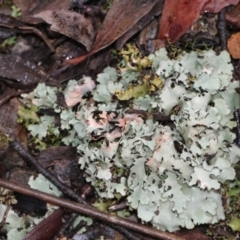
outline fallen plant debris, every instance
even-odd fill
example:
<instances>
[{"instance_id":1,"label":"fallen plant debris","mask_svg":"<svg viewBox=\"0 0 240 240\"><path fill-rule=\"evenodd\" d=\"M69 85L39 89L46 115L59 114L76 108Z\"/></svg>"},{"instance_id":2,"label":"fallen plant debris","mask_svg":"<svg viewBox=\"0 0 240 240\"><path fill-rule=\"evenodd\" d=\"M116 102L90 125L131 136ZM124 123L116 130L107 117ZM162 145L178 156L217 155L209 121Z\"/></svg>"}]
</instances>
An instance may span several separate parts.
<instances>
[{"instance_id":1,"label":"fallen plant debris","mask_svg":"<svg viewBox=\"0 0 240 240\"><path fill-rule=\"evenodd\" d=\"M240 33L239 32L232 35L231 36L228 40L228 48L229 52L234 59L240 59Z\"/></svg>"},{"instance_id":2,"label":"fallen plant debris","mask_svg":"<svg viewBox=\"0 0 240 240\"><path fill-rule=\"evenodd\" d=\"M23 239L24 240L46 239L53 239L56 234L59 230L62 224L62 220L61 217L63 213L62 209L58 208L60 209L55 210L52 214L42 221L31 231L27 234L25 236Z\"/></svg>"},{"instance_id":3,"label":"fallen plant debris","mask_svg":"<svg viewBox=\"0 0 240 240\"><path fill-rule=\"evenodd\" d=\"M235 5L239 3L239 0L227 1L210 0L212 1L204 0L206 1L198 0L191 1L179 0L177 2L174 0L166 1L163 9L163 13L160 21L158 38L167 41L174 43L199 19L201 13L205 12L211 12L215 13L220 12L222 8L232 4Z\"/></svg>"},{"instance_id":4,"label":"fallen plant debris","mask_svg":"<svg viewBox=\"0 0 240 240\"><path fill-rule=\"evenodd\" d=\"M6 180L0 179L0 184L1 186L26 195L33 197L38 198L44 201L54 204L58 206L64 207L91 217L100 219L106 222L110 222L114 224L118 223L119 226L122 226L141 233L146 234L150 236L168 240L182 240L182 238L172 235L174 234L159 231L140 224L135 223L131 221L101 212L91 207L83 205L78 204L64 199L58 198L48 194L35 190L17 185Z\"/></svg>"},{"instance_id":5,"label":"fallen plant debris","mask_svg":"<svg viewBox=\"0 0 240 240\"><path fill-rule=\"evenodd\" d=\"M124 239L139 240L160 239L239 239L239 153L239 62L237 41L239 1L187 1L141 0L122 1L118 0L63 0L43 1L5 0L0 2L0 79L0 169L0 238L4 240L38 239ZM47 226L50 233L44 233Z\"/></svg>"},{"instance_id":6,"label":"fallen plant debris","mask_svg":"<svg viewBox=\"0 0 240 240\"><path fill-rule=\"evenodd\" d=\"M239 4L231 10L226 13L226 19L227 23L231 24L234 27L239 29L240 27L240 18L239 14L240 10L240 6Z\"/></svg>"},{"instance_id":7,"label":"fallen plant debris","mask_svg":"<svg viewBox=\"0 0 240 240\"><path fill-rule=\"evenodd\" d=\"M50 29L65 35L81 43L86 47L87 51L90 51L95 36L95 32L91 22L88 18L84 17L84 15L67 10L57 10L51 11L47 10L34 15L34 17L43 19L43 20L51 25Z\"/></svg>"},{"instance_id":8,"label":"fallen plant debris","mask_svg":"<svg viewBox=\"0 0 240 240\"><path fill-rule=\"evenodd\" d=\"M231 91L237 86L237 82L231 82L232 67L229 63L230 58L225 50L217 57L213 51L208 51L184 53L174 60L168 59L166 50L162 49L149 57L153 64L157 75L152 80L147 74L138 85L134 84L137 75L126 84L128 74L134 73L138 74L135 69L142 69L141 63L145 63L146 59L137 62L137 51L134 47L128 46L128 50L121 53L125 55L125 66L121 68L119 73L113 68L108 67L97 78L97 85L87 76L79 82L70 80L64 92L68 108L59 109L55 104L57 88L51 88L41 84L35 89L33 94L25 95L29 105L33 104L40 108L53 107L60 116L60 130L54 134L58 135L61 130L68 129L68 135L61 140L67 145L76 146L80 155L79 162L84 170L87 181L93 185L101 198L111 200L118 194L119 199L127 197L128 206L137 210L138 217L145 221L150 221L154 226L163 230L174 231L181 227L192 228L198 223L214 223L224 218L220 195L215 190L220 189L220 183L234 178L234 169L230 166L236 163L235 157L239 156L239 152L235 146L231 144L236 137L229 132L235 125L231 120L234 109L239 99L238 94ZM39 123L26 126L32 135L41 139L51 132L51 121L42 119ZM153 122L153 116L147 114L150 110L159 111L160 105L162 109L162 117L158 118L159 122ZM128 100L137 110L126 108L120 103ZM87 92L91 93L92 99L90 107L84 97ZM169 120L174 123L176 130L161 124ZM195 198L209 206L206 209L197 204ZM167 117L175 106L179 106L177 113ZM40 93L44 90L49 94L42 100ZM74 112L70 108L79 103L78 111ZM220 104L226 108L224 115L220 109ZM162 183L158 188L154 188L154 183ZM195 80L191 82L188 76L194 76ZM105 201L100 200L99 207L103 206ZM166 224L166 214L171 220ZM207 166L205 160L210 155ZM176 195L181 195L181 203ZM159 94L149 96L150 92ZM78 92L78 101L76 101L76 92ZM220 93L224 88L227 93ZM172 95L171 101L166 97ZM112 95L116 97L115 101L112 100ZM122 76L119 81L116 76ZM213 101L214 107L209 105ZM134 63L129 64L130 59ZM210 202L214 203L210 208ZM212 217L208 217L211 211ZM160 177L156 172L161 173ZM221 149L225 149L224 154Z\"/></svg>"},{"instance_id":9,"label":"fallen plant debris","mask_svg":"<svg viewBox=\"0 0 240 240\"><path fill-rule=\"evenodd\" d=\"M0 27L3 28L3 34L0 35L0 39L4 39L11 36L17 32L25 33L26 34L33 33L39 36L46 44L53 53L54 49L49 40L47 40L47 39L42 32L38 30L38 29L31 26L26 25L25 23L18 20L10 16L7 16L3 14L1 14L0 17Z\"/></svg>"},{"instance_id":10,"label":"fallen plant debris","mask_svg":"<svg viewBox=\"0 0 240 240\"><path fill-rule=\"evenodd\" d=\"M83 56L73 59L69 60L64 64L76 64L81 62L85 60L86 58L91 56L97 52L108 46L124 34L135 24L153 8L158 0L149 0L148 2L135 0L131 1L125 0L115 0L112 5L110 9L107 13L101 28L97 34L96 39L92 47L90 52ZM119 11L119 9L124 9L123 11ZM111 31L108 30L111 28ZM115 16L119 16L116 18Z\"/></svg>"}]
</instances>

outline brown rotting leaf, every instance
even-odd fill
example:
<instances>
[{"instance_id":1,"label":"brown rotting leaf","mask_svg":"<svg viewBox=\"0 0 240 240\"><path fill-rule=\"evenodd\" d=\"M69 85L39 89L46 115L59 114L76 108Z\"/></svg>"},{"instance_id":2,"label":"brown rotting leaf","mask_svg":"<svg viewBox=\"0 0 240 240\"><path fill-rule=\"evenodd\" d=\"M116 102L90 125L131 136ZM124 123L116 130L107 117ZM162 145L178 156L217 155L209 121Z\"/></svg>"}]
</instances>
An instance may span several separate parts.
<instances>
[{"instance_id":1,"label":"brown rotting leaf","mask_svg":"<svg viewBox=\"0 0 240 240\"><path fill-rule=\"evenodd\" d=\"M240 59L240 32L236 33L232 35L231 36L228 40L228 49L231 56L235 59Z\"/></svg>"}]
</instances>

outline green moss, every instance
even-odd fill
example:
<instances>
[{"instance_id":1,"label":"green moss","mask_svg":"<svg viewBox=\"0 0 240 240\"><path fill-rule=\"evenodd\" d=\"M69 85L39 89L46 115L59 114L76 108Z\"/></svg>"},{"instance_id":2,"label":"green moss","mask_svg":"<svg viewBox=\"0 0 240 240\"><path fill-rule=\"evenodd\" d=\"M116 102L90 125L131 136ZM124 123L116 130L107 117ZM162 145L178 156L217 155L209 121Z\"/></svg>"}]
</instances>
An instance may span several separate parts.
<instances>
[{"instance_id":1,"label":"green moss","mask_svg":"<svg viewBox=\"0 0 240 240\"><path fill-rule=\"evenodd\" d=\"M29 124L39 123L40 121L40 119L37 114L38 108L37 106L32 104L30 107L25 107L23 106L19 107L19 108L17 113L19 117L18 118L18 122L23 124L26 128L27 126L28 128Z\"/></svg>"},{"instance_id":2,"label":"green moss","mask_svg":"<svg viewBox=\"0 0 240 240\"><path fill-rule=\"evenodd\" d=\"M16 18L21 16L22 15L21 11L17 6L13 5L11 7L11 16Z\"/></svg>"},{"instance_id":3,"label":"green moss","mask_svg":"<svg viewBox=\"0 0 240 240\"><path fill-rule=\"evenodd\" d=\"M11 36L13 37L10 37L6 39L0 44L0 48L10 47L14 45L15 45L16 41L16 36Z\"/></svg>"},{"instance_id":4,"label":"green moss","mask_svg":"<svg viewBox=\"0 0 240 240\"><path fill-rule=\"evenodd\" d=\"M7 147L9 143L9 137L5 134L0 133L0 147L2 148L3 147Z\"/></svg>"},{"instance_id":5,"label":"green moss","mask_svg":"<svg viewBox=\"0 0 240 240\"><path fill-rule=\"evenodd\" d=\"M231 219L227 224L230 228L231 226L232 231L236 232L234 231L240 231L240 216L235 216L231 218Z\"/></svg>"}]
</instances>

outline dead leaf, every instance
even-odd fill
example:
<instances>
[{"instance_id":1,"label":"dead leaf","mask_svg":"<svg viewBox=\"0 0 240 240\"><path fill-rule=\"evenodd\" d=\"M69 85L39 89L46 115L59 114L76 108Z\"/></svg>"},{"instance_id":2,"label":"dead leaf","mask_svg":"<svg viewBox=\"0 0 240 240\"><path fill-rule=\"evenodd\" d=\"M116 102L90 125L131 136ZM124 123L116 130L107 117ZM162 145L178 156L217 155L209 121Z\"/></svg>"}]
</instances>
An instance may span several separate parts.
<instances>
[{"instance_id":1,"label":"dead leaf","mask_svg":"<svg viewBox=\"0 0 240 240\"><path fill-rule=\"evenodd\" d=\"M54 165L54 161L57 160L63 160L67 159L70 161L76 161L77 163L78 157L77 152L75 147L65 146L59 146L55 147L51 147L41 151L38 156L38 161L43 167L47 168L52 165Z\"/></svg>"},{"instance_id":2,"label":"dead leaf","mask_svg":"<svg viewBox=\"0 0 240 240\"><path fill-rule=\"evenodd\" d=\"M71 180L75 181L79 181L82 178L82 174L80 169L78 165L78 161L79 157L77 154L76 148L75 147L65 146L58 146L56 147L51 147L41 151L37 158L38 158L38 162L44 167L47 168L50 166L54 166L53 170L53 174L55 174L61 182L68 186L71 186Z\"/></svg>"},{"instance_id":3,"label":"dead leaf","mask_svg":"<svg viewBox=\"0 0 240 240\"><path fill-rule=\"evenodd\" d=\"M119 51L127 41L134 35L145 27L152 21L155 19L156 20L157 20L156 16L160 15L161 11L162 13L163 5L163 0L158 0L160 1L157 1L149 13L147 14L142 18L135 24L122 36L117 40L116 45L116 47ZM158 28L156 25L156 30L154 29L153 28L152 35L154 35L154 31L158 32ZM151 39L155 39L156 38L156 34L155 36ZM158 21L159 23L159 20ZM158 23L157 24L158 26Z\"/></svg>"},{"instance_id":4,"label":"dead leaf","mask_svg":"<svg viewBox=\"0 0 240 240\"><path fill-rule=\"evenodd\" d=\"M228 40L228 49L231 56L235 59L240 59L240 32L237 33L232 35L231 36Z\"/></svg>"},{"instance_id":5,"label":"dead leaf","mask_svg":"<svg viewBox=\"0 0 240 240\"><path fill-rule=\"evenodd\" d=\"M28 89L36 86L39 82L41 80L46 77L46 74L42 72L38 66L32 62L23 60L20 56L0 54L0 77L5 80L5 81L8 85L23 89Z\"/></svg>"},{"instance_id":6,"label":"dead leaf","mask_svg":"<svg viewBox=\"0 0 240 240\"><path fill-rule=\"evenodd\" d=\"M14 98L9 102L8 103L1 106L0 111L0 126L4 129L10 129L14 134L15 138L22 142L25 146L26 145L27 139L27 133L26 129L22 125L18 123L18 117L17 112L20 107L22 104L18 99Z\"/></svg>"},{"instance_id":7,"label":"dead leaf","mask_svg":"<svg viewBox=\"0 0 240 240\"><path fill-rule=\"evenodd\" d=\"M96 39L90 52L83 56L66 61L66 64L75 64L79 63L83 61L88 57L108 46L125 33L135 24L150 11L158 0L115 0L111 6L110 10L107 13L103 23L102 27L98 33Z\"/></svg>"},{"instance_id":8,"label":"dead leaf","mask_svg":"<svg viewBox=\"0 0 240 240\"><path fill-rule=\"evenodd\" d=\"M19 8L21 9L22 16L30 15L31 14L35 14L42 11L49 10L54 10L59 9L57 10L65 9L69 9L71 6L71 1L67 0L50 0L52 1L46 0L28 0L26 5L26 0L13 0L14 4L15 5Z\"/></svg>"},{"instance_id":9,"label":"dead leaf","mask_svg":"<svg viewBox=\"0 0 240 240\"><path fill-rule=\"evenodd\" d=\"M1 161L4 165L5 168L8 172L13 166L17 167L16 166L22 167L26 165L26 164L22 157L14 151L7 141L5 143L3 136L6 136L2 133L7 130L11 131L14 135L15 138L19 140L27 149L27 132L24 126L17 122L19 117L18 118L17 112L19 108L23 104L16 98L14 98L7 103L1 106L0 109L0 135L2 139L0 149Z\"/></svg>"},{"instance_id":10,"label":"dead leaf","mask_svg":"<svg viewBox=\"0 0 240 240\"><path fill-rule=\"evenodd\" d=\"M59 209L56 210L50 215L38 224L28 233L27 233L23 239L24 240L33 240L40 239L49 240L53 239L55 235L60 229L62 225L62 220L63 210L59 208Z\"/></svg>"},{"instance_id":11,"label":"dead leaf","mask_svg":"<svg viewBox=\"0 0 240 240\"><path fill-rule=\"evenodd\" d=\"M238 4L239 0L226 1L222 0L221 1L217 0L191 0L193 1L185 0L169 0L165 1L165 5L164 5L162 17L160 21L160 25L158 38L165 41L169 41L173 43L177 41L198 19L200 16L200 14L206 11L217 13L223 8L229 5L234 4Z\"/></svg>"},{"instance_id":12,"label":"dead leaf","mask_svg":"<svg viewBox=\"0 0 240 240\"><path fill-rule=\"evenodd\" d=\"M169 1L165 1L163 12L160 22L160 26L158 38L162 40L169 40L170 42L174 42L182 36L192 25L199 17L202 9L205 3L203 0L197 0L191 1L181 0L175 1L177 0L167 0Z\"/></svg>"},{"instance_id":13,"label":"dead leaf","mask_svg":"<svg viewBox=\"0 0 240 240\"><path fill-rule=\"evenodd\" d=\"M47 10L34 15L34 17L43 19L46 22L52 26L50 28L54 31L58 32L71 38L77 41L85 46L88 51L90 50L94 39L95 35L94 29L90 20L79 13L67 10Z\"/></svg>"},{"instance_id":14,"label":"dead leaf","mask_svg":"<svg viewBox=\"0 0 240 240\"><path fill-rule=\"evenodd\" d=\"M30 176L34 175L37 173L34 171L26 168L26 165L23 169L23 167L19 167L13 166L9 172L9 176L8 180L14 182L16 182L23 186L28 187L29 187L28 183Z\"/></svg>"},{"instance_id":15,"label":"dead leaf","mask_svg":"<svg viewBox=\"0 0 240 240\"><path fill-rule=\"evenodd\" d=\"M43 33L39 30L38 29L31 26L27 25L22 21L13 17L2 14L0 14L0 27L4 27L2 28L6 30L8 29L12 30L12 34L17 33L22 33L26 34L33 33L39 36L46 44L52 52L54 52L54 48ZM0 36L3 38L5 34L7 33L4 31L6 33ZM6 34L10 34L11 36L11 31ZM5 36L5 38L7 37L9 36Z\"/></svg>"}]
</instances>

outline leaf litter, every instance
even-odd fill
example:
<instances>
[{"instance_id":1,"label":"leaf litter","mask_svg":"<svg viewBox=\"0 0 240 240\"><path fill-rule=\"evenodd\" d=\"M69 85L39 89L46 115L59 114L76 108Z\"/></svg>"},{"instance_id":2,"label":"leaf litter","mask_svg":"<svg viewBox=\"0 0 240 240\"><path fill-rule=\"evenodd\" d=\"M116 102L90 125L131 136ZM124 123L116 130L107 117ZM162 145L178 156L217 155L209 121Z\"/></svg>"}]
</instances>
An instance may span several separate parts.
<instances>
[{"instance_id":1,"label":"leaf litter","mask_svg":"<svg viewBox=\"0 0 240 240\"><path fill-rule=\"evenodd\" d=\"M144 57L130 46L121 56L125 56L116 69L109 67L90 76L86 67L84 76L80 76L81 81L73 80L68 82L68 87L57 84L55 79L50 79L56 88L48 87L43 82L57 69L59 76L72 67L60 68L56 61L63 61L70 58L60 53L57 59L55 53L42 54L38 58L49 62L42 66L40 61L29 64L24 56L8 56L7 51L2 55L6 65L2 65L4 82L8 84L4 88L14 87L29 91L35 87L38 82L42 82L33 92L24 95L23 101L29 107L28 111L22 110L21 118L30 121L26 126L35 137L33 145L38 145L40 149L52 145L49 143L59 144L61 140L67 145L78 146L81 167L84 171L87 181L93 185L99 196L119 199L119 195L127 196L128 208L137 209L138 217L146 221L151 221L155 227L174 232L179 226L197 229L196 224L215 222L224 218L221 200L216 190L228 179L232 180L235 174L233 167L240 150L232 144L234 135L228 130L236 126L230 118L234 109L238 107L237 82L230 83L232 72L226 52L219 54L219 60L210 60L217 58L214 52L201 50L199 54L182 52L178 57L172 58L160 51L151 56L152 66L140 69L151 72L149 77L138 73L139 59ZM153 8L164 4L160 1L152 1L148 4L144 1L114 1L101 24L96 28L96 19L91 18L91 5L86 5L87 12L82 12L82 8L77 9L80 13L74 12L76 6L63 1L59 10L54 9L60 2L56 0L49 5L44 2L42 7L40 2L31 3L31 11L24 10L23 19L39 16L51 25L51 29L59 34L67 36L60 41L53 42L56 52L61 41L66 42L70 38L80 43L89 52L67 63L77 64L94 54L102 55L106 48L126 33L131 32L125 39L122 44L135 34L138 27L143 28L141 20L146 18L146 22L153 18L151 14L159 15L162 10ZM196 1L190 6L188 2L179 1L180 9L168 2L165 3L160 23L159 39L178 43L178 39L201 17L204 11L216 13L230 4L236 5L239 1L213 1L206 3ZM70 162L57 159L52 162L56 173L69 187L74 180L68 181L69 173L64 177L64 168L67 167L71 172ZM82 25L78 26L79 33L74 33L74 22L75 16L87 27L90 34L80 37L81 31L85 32ZM155 204L149 203L149 193L146 189L161 196L160 203ZM158 114L162 115L157 119L167 119L167 126L160 124L156 132L157 122L150 120ZM29 82L20 77L23 71L32 74L27 76ZM224 126L224 134L215 134L219 126ZM235 230L236 219L234 215L229 225ZM81 75L79 71L74 71L66 76ZM169 122L174 121L179 136ZM100 199L95 205L100 207L105 202ZM230 144L219 147L223 139ZM125 113L123 105L127 103L130 107ZM68 21L68 17L73 20L69 26L64 27ZM36 49L47 49L41 43ZM57 20L53 17L54 12L59 12ZM172 159L171 164L164 161L165 158ZM118 213L126 217L129 211ZM208 159L207 165L199 156ZM61 133L63 139L54 139ZM198 199L199 204L193 203L193 198ZM38 112L34 109L33 104L37 104ZM196 209L197 205L202 205L202 209ZM78 104L78 110L71 108ZM228 93L223 92L224 88L228 88ZM184 161L179 160L176 156L180 156ZM193 94L188 91L193 87ZM44 30L43 21L40 28ZM14 1L20 5L22 1ZM179 51L176 47L171 51ZM61 104L65 98L67 103ZM31 124L31 116L35 119ZM44 224L38 228L40 232ZM122 168L127 172L123 175ZM9 71L14 66L14 72ZM224 67L227 72L221 72ZM168 156L173 151L175 155ZM190 232L190 238L195 234ZM167 217L172 221L166 222ZM173 19L169 25L169 18ZM154 186L158 181L158 188ZM113 200L112 204L119 204ZM33 115L29 109L34 110ZM90 141L84 142L88 137ZM214 229L212 234L217 234ZM198 119L194 114L198 113ZM152 75L157 74L160 78ZM122 9L129 11L118 11ZM196 217L200 214L201 218Z\"/></svg>"}]
</instances>

